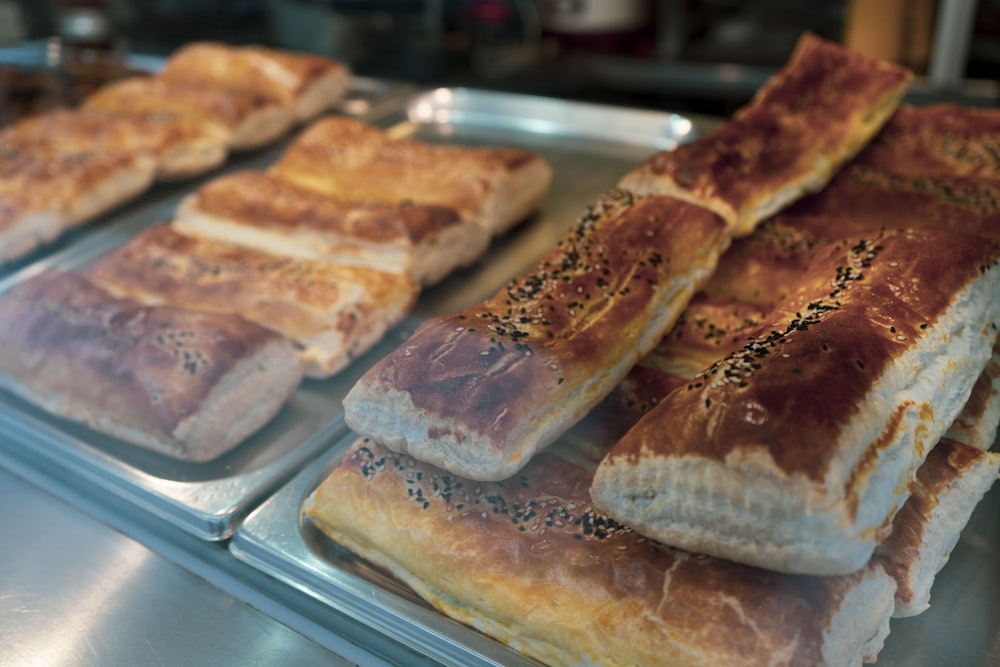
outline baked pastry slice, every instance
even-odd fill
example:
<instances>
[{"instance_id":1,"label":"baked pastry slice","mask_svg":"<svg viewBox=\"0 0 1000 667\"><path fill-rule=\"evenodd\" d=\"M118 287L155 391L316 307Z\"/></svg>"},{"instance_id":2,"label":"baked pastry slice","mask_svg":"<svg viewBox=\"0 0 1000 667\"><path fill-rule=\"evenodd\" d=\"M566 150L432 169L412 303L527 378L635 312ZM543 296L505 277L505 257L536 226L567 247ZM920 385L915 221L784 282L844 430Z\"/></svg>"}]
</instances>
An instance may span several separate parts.
<instances>
[{"instance_id":1,"label":"baked pastry slice","mask_svg":"<svg viewBox=\"0 0 1000 667\"><path fill-rule=\"evenodd\" d=\"M143 117L178 118L203 123L233 150L255 149L275 141L287 133L294 122L292 111L275 98L238 91L168 82L157 77L134 77L106 85L82 101L81 108Z\"/></svg>"},{"instance_id":2,"label":"baked pastry slice","mask_svg":"<svg viewBox=\"0 0 1000 667\"><path fill-rule=\"evenodd\" d=\"M344 401L347 424L358 433L455 473L476 479L493 480L508 478L524 466L535 452L554 441L607 395L673 323L693 294L712 271L728 240L722 220L706 209L667 197L640 197L615 189L587 209L562 240L530 271L512 280L491 298L464 311L426 320L404 344L375 364L350 391Z\"/></svg>"},{"instance_id":3,"label":"baked pastry slice","mask_svg":"<svg viewBox=\"0 0 1000 667\"><path fill-rule=\"evenodd\" d=\"M617 445L598 470L592 491L596 504L610 515L651 537L679 547L781 571L825 575L845 573L863 566L887 531L891 519L907 497L907 484L928 452L960 412L990 356L997 334L1000 248L977 238L942 232L893 232L831 245L815 259L797 292L773 311L740 348L717 362L659 403Z\"/></svg>"},{"instance_id":4,"label":"baked pastry slice","mask_svg":"<svg viewBox=\"0 0 1000 667\"><path fill-rule=\"evenodd\" d=\"M735 237L749 234L755 226L804 194L820 190L841 165L851 158L874 136L895 110L910 80L910 72L896 65L872 59L806 33L800 40L789 62L757 92L752 100L714 130L670 151L660 152L625 175L618 185L640 193L670 195L707 206L727 220Z\"/></svg>"},{"instance_id":5,"label":"baked pastry slice","mask_svg":"<svg viewBox=\"0 0 1000 667\"><path fill-rule=\"evenodd\" d=\"M57 416L70 419L133 444L188 461L206 461L226 453L270 420L302 379L301 366L296 352L285 338L237 316L205 313L170 307L147 307L126 299L116 299L77 273L46 272L16 286L0 297L0 385Z\"/></svg>"},{"instance_id":6,"label":"baked pastry slice","mask_svg":"<svg viewBox=\"0 0 1000 667\"><path fill-rule=\"evenodd\" d=\"M930 606L931 589L936 575L945 565L973 511L1000 474L1000 453L986 452L945 439L935 446L917 473L911 496L894 518L892 532L877 549L875 558L897 582L894 616L905 617L919 614Z\"/></svg>"},{"instance_id":7,"label":"baked pastry slice","mask_svg":"<svg viewBox=\"0 0 1000 667\"><path fill-rule=\"evenodd\" d=\"M229 89L266 96L279 100L292 109L296 122L303 122L333 108L346 95L352 79L350 68L344 64L322 56L254 45L238 46L202 41L185 44L172 53L157 76L169 82Z\"/></svg>"},{"instance_id":8,"label":"baked pastry slice","mask_svg":"<svg viewBox=\"0 0 1000 667\"><path fill-rule=\"evenodd\" d=\"M7 141L19 142L28 145L42 145L64 153L97 152L142 152L150 154L156 161L155 179L168 180L190 177L201 174L221 165L227 157L228 147L218 134L202 122L183 118L168 118L151 115L143 117L94 110L60 109L28 118L0 133L0 143Z\"/></svg>"},{"instance_id":9,"label":"baked pastry slice","mask_svg":"<svg viewBox=\"0 0 1000 667\"><path fill-rule=\"evenodd\" d=\"M552 170L538 153L510 148L477 148L448 144L432 144L411 139L393 138L382 130L354 119L332 116L317 120L300 134L270 170L276 176L340 199L383 201L398 204L409 201L448 207L485 228L490 235L503 233L535 212L545 199L551 186Z\"/></svg>"},{"instance_id":10,"label":"baked pastry slice","mask_svg":"<svg viewBox=\"0 0 1000 667\"><path fill-rule=\"evenodd\" d=\"M323 378L331 376L379 341L387 330L403 318L416 300L418 286L406 275L280 256L211 240L185 236L165 224L152 227L99 260L88 272L89 278L113 294L128 297L150 305L165 304L213 312L237 314L279 332L296 342L309 377Z\"/></svg>"},{"instance_id":11,"label":"baked pastry slice","mask_svg":"<svg viewBox=\"0 0 1000 667\"><path fill-rule=\"evenodd\" d=\"M332 198L261 171L240 171L215 178L181 201L172 224L182 233L225 241L261 250L314 260L365 266L384 271L408 273L424 286L435 283L457 268L475 262L485 251L491 238L482 227L466 223L455 211L444 207L403 202L398 204L379 201L355 201Z\"/></svg>"},{"instance_id":12,"label":"baked pastry slice","mask_svg":"<svg viewBox=\"0 0 1000 667\"><path fill-rule=\"evenodd\" d=\"M359 440L305 502L305 518L338 544L398 578L436 609L547 665L602 665L606 666L665 665L716 667L720 665L851 665L876 656L888 631L895 583L877 563L850 575L827 578L791 576L685 552L652 541L597 510L588 493L593 471L547 452L538 455L514 478L498 482L478 482L452 474L367 440Z\"/></svg>"},{"instance_id":13,"label":"baked pastry slice","mask_svg":"<svg viewBox=\"0 0 1000 667\"><path fill-rule=\"evenodd\" d=\"M133 151L104 152L90 151L64 151L56 147L8 139L0 142L0 262L19 258L43 244L53 240L69 228L90 220L136 197L152 184L156 162L148 153Z\"/></svg>"}]
</instances>

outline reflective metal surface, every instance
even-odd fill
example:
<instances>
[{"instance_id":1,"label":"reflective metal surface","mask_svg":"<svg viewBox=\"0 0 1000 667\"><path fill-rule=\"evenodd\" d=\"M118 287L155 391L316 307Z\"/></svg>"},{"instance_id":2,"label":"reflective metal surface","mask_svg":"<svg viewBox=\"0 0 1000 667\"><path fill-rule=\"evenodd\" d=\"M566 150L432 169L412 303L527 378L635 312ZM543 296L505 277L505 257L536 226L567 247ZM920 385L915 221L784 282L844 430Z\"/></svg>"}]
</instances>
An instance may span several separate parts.
<instances>
[{"instance_id":1,"label":"reflective metal surface","mask_svg":"<svg viewBox=\"0 0 1000 667\"><path fill-rule=\"evenodd\" d=\"M117 531L0 468L0 591L0 663L8 667L35 666L194 665L283 665L345 667L352 664Z\"/></svg>"}]
</instances>

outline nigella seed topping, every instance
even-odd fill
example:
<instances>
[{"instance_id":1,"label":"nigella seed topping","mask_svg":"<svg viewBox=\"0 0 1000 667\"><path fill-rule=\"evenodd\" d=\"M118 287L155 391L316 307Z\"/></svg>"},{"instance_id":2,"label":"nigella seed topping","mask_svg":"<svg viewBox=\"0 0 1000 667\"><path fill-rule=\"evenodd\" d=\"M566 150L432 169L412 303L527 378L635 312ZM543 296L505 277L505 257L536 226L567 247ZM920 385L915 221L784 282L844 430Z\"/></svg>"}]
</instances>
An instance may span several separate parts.
<instances>
[{"instance_id":1,"label":"nigella seed topping","mask_svg":"<svg viewBox=\"0 0 1000 667\"><path fill-rule=\"evenodd\" d=\"M806 331L824 319L830 313L839 310L841 306L840 298L854 283L864 280L864 269L868 268L883 248L876 239L863 239L847 251L847 263L836 267L831 282L831 290L827 296L810 302L804 312L797 312L788 321L783 330L778 329L756 336L740 348L710 366L702 375L714 378L711 387L734 383L738 387L746 387L751 376L763 366L758 362L777 350L797 331ZM824 343L823 350L829 349Z\"/></svg>"}]
</instances>

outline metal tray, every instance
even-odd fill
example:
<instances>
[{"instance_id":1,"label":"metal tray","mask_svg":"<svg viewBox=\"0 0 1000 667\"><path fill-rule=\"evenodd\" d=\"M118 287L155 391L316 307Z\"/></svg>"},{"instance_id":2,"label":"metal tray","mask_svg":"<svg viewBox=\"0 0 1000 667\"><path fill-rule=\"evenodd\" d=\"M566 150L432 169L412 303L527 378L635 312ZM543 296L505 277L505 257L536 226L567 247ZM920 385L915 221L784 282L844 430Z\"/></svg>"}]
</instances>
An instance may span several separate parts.
<instances>
[{"instance_id":1,"label":"metal tray","mask_svg":"<svg viewBox=\"0 0 1000 667\"><path fill-rule=\"evenodd\" d=\"M400 342L390 334L380 350L356 361L354 366L330 381L304 381L273 421L230 453L209 463L188 463L150 452L107 436L70 421L58 419L9 394L0 393L0 462L8 456L29 464L61 469L65 476L77 477L81 484L96 484L205 540L227 539L249 510L319 452L326 441L344 428L339 401L366 366ZM72 231L22 260L0 267L0 293L48 268L75 269L85 267L101 255L135 236L142 229L170 218L179 199L203 182L226 171L264 167L277 160L293 136L261 150L233 155L221 169L196 180L158 185L142 197L92 223ZM399 108L413 89L391 82L357 77L337 112L374 122L390 110Z\"/></svg>"},{"instance_id":2,"label":"metal tray","mask_svg":"<svg viewBox=\"0 0 1000 667\"><path fill-rule=\"evenodd\" d=\"M639 116L617 109L581 109L579 105L473 91L445 90L424 92L408 104L406 122L394 128L424 138L524 140L552 159L556 173L553 195L539 219L504 240L488 262L446 285L422 303L425 313L457 310L528 265L541 247L556 242L561 225L548 220L552 216L565 216L578 209L618 177L625 161L640 158L662 139L661 132L684 122L665 113ZM348 432L326 453L306 467L244 520L229 544L230 552L239 560L443 664L467 667L486 665L524 666L537 664L496 641L433 610L404 585L350 554L302 519L302 502L339 462L355 436ZM983 666L1000 664L1000 583L1000 488L995 488L981 503L934 587L931 609L916 618L892 620L892 631L877 664L902 667ZM604 141L606 127L625 128L610 145ZM560 123L559 119L586 119L579 125Z\"/></svg>"},{"instance_id":3,"label":"metal tray","mask_svg":"<svg viewBox=\"0 0 1000 667\"><path fill-rule=\"evenodd\" d=\"M349 434L332 449L312 463L250 515L238 529L228 549L237 558L297 590L305 592L338 611L384 633L415 650L443 664L459 667L505 666L522 667L538 664L479 632L434 610L403 584L337 545L302 516L302 503L340 462L356 436ZM1000 664L1000 609L996 603L1000 590L1000 488L994 488L981 503L932 589L931 609L914 618L892 619L890 636L878 658L878 666L903 667L939 667L946 665L985 667Z\"/></svg>"}]
</instances>

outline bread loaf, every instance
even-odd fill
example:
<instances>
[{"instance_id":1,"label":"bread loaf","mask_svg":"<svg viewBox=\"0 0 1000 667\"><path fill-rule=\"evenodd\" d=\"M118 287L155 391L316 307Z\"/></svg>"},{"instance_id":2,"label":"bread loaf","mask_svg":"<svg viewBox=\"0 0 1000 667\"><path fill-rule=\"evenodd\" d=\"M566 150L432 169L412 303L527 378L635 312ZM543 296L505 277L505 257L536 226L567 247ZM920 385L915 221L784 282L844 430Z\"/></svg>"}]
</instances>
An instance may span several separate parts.
<instances>
[{"instance_id":1,"label":"bread loaf","mask_svg":"<svg viewBox=\"0 0 1000 667\"><path fill-rule=\"evenodd\" d=\"M806 193L820 190L841 165L855 155L893 114L912 76L902 67L865 56L807 33L801 38L789 62L761 87L753 99L713 131L673 150L660 152L625 175L618 185L640 193L671 195L709 207L726 220L735 236L748 235L756 225Z\"/></svg>"},{"instance_id":2,"label":"bread loaf","mask_svg":"<svg viewBox=\"0 0 1000 667\"><path fill-rule=\"evenodd\" d=\"M0 297L0 386L60 417L70 419L127 442L184 460L205 461L221 456L273 418L302 378L302 369L296 352L285 338L235 315L220 315L168 307L147 307L130 300L114 298L78 274L49 271L16 286Z\"/></svg>"},{"instance_id":3,"label":"bread loaf","mask_svg":"<svg viewBox=\"0 0 1000 667\"><path fill-rule=\"evenodd\" d=\"M351 390L344 401L346 422L358 433L414 457L474 479L495 480L513 476L535 452L552 442L605 397L673 323L691 296L706 279L728 241L722 220L706 209L667 197L637 197L623 190L613 190L588 209L556 247L546 254L532 270L514 279L488 300L464 311L428 320L401 346L374 365Z\"/></svg>"},{"instance_id":4,"label":"bread loaf","mask_svg":"<svg viewBox=\"0 0 1000 667\"><path fill-rule=\"evenodd\" d=\"M226 89L267 96L280 101L293 110L295 121L305 121L333 108L345 95L351 82L351 71L347 65L322 56L254 45L248 46L236 46L213 42L200 41L186 44L174 51L166 61L158 76L164 80L176 83Z\"/></svg>"},{"instance_id":5,"label":"bread loaf","mask_svg":"<svg viewBox=\"0 0 1000 667\"><path fill-rule=\"evenodd\" d=\"M199 175L222 164L226 158L228 151L226 142L206 124L191 119L158 117L153 115L143 117L91 110L73 110L63 109L42 114L23 120L0 134L0 144L9 141L22 142L27 145L43 147L65 153L81 152L106 153L137 152L150 154L155 160L155 179L169 180Z\"/></svg>"},{"instance_id":6,"label":"bread loaf","mask_svg":"<svg viewBox=\"0 0 1000 667\"><path fill-rule=\"evenodd\" d=\"M133 77L103 86L82 101L81 108L144 117L177 118L203 123L224 140L232 151L258 148L274 141L287 133L294 121L292 111L273 98L232 90L173 83L154 77Z\"/></svg>"},{"instance_id":7,"label":"bread loaf","mask_svg":"<svg viewBox=\"0 0 1000 667\"><path fill-rule=\"evenodd\" d=\"M888 631L895 584L878 563L847 576L825 578L790 576L684 552L650 540L596 510L587 491L593 475L587 469L546 452L538 455L514 478L499 482L477 482L457 476L361 439L305 502L306 519L342 546L397 577L438 610L548 665L601 665L605 667L647 665L705 666L853 665L876 656Z\"/></svg>"},{"instance_id":8,"label":"bread loaf","mask_svg":"<svg viewBox=\"0 0 1000 667\"><path fill-rule=\"evenodd\" d=\"M299 135L269 171L279 177L328 195L344 199L382 201L397 204L409 201L451 208L468 220L484 227L490 236L505 232L537 210L547 196L552 180L551 168L541 156L529 151L507 148L474 148L451 144L433 144L410 139L393 138L378 128L353 119L333 116L317 120Z\"/></svg>"},{"instance_id":9,"label":"bread loaf","mask_svg":"<svg viewBox=\"0 0 1000 667\"><path fill-rule=\"evenodd\" d=\"M128 151L108 152L82 151L62 151L56 147L9 140L0 142L0 262L18 258L54 239L69 228L89 220L122 204L146 190L154 180L155 160L145 152Z\"/></svg>"},{"instance_id":10,"label":"bread loaf","mask_svg":"<svg viewBox=\"0 0 1000 667\"><path fill-rule=\"evenodd\" d=\"M662 401L627 434L599 468L592 491L596 504L610 515L653 538L691 550L782 571L826 575L846 573L863 566L886 533L892 517L906 499L907 484L926 455L962 409L990 356L997 333L998 247L980 239L943 232L893 232L831 245L818 255L796 292L749 334L747 342Z\"/></svg>"},{"instance_id":11,"label":"bread loaf","mask_svg":"<svg viewBox=\"0 0 1000 667\"><path fill-rule=\"evenodd\" d=\"M236 314L283 334L297 343L308 377L330 377L380 340L388 329L402 319L416 300L418 286L408 276L353 266L343 266L275 255L220 242L183 235L164 224L152 227L99 260L88 272L88 277L116 296L125 296L150 305L165 304L197 310Z\"/></svg>"},{"instance_id":12,"label":"bread loaf","mask_svg":"<svg viewBox=\"0 0 1000 667\"><path fill-rule=\"evenodd\" d=\"M424 286L435 283L457 268L476 261L487 248L490 237L482 227L466 222L453 210L435 205L335 199L265 173L256 171L238 171L212 180L181 201L172 225L183 233L237 244L260 250L313 260L365 266L384 271L408 273Z\"/></svg>"}]
</instances>

